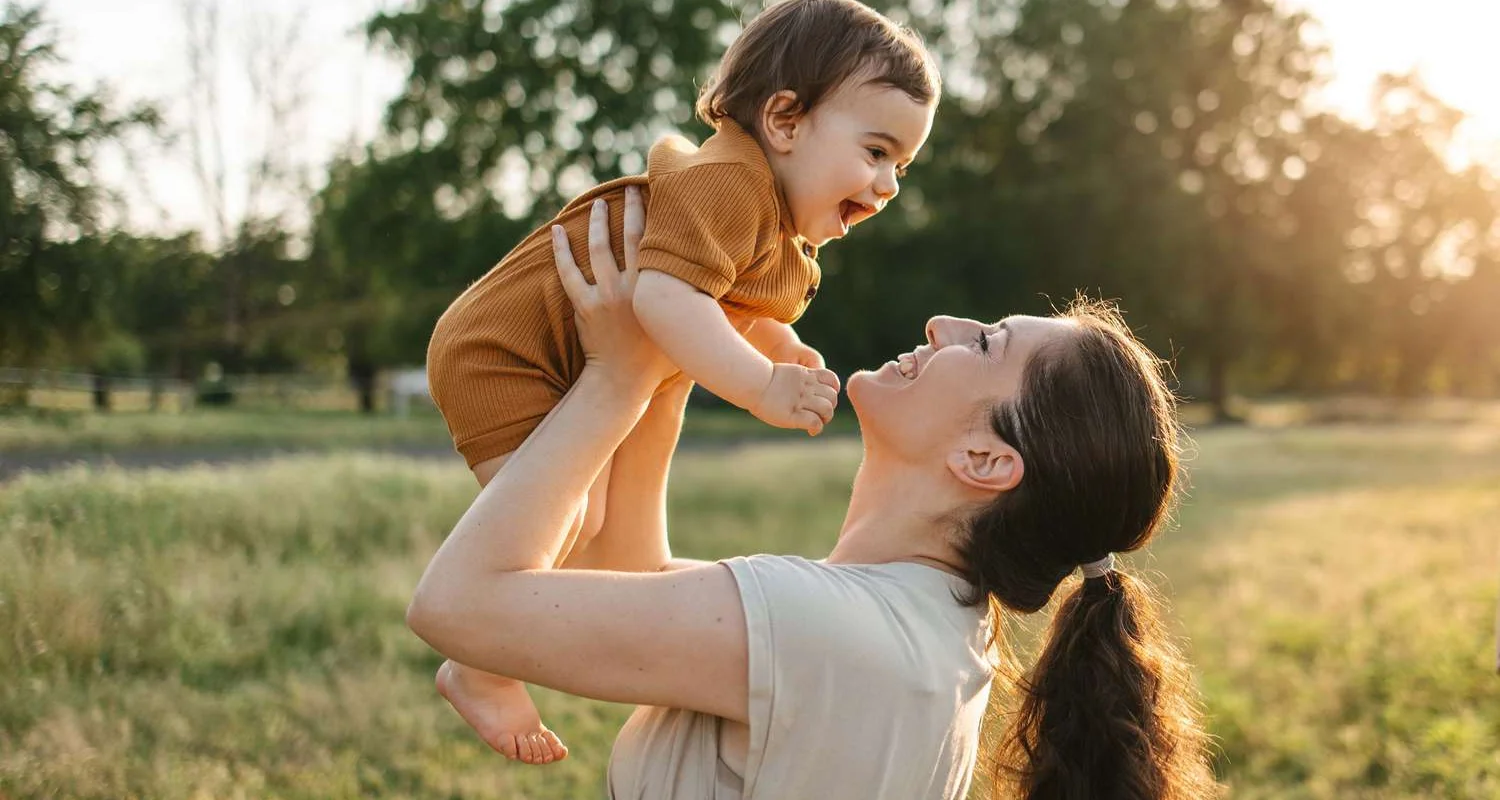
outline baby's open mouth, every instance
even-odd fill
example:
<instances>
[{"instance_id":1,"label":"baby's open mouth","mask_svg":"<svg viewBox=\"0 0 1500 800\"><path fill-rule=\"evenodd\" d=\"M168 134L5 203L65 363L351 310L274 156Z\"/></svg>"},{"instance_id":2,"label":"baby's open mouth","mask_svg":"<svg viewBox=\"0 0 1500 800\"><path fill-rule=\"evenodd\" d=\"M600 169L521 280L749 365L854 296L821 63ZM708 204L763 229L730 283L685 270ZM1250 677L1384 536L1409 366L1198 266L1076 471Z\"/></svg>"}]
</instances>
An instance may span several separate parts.
<instances>
[{"instance_id":1,"label":"baby's open mouth","mask_svg":"<svg viewBox=\"0 0 1500 800\"><path fill-rule=\"evenodd\" d=\"M852 227L855 222L856 215L863 211L868 211L869 207L856 201L849 200L841 201L840 210L840 217L845 231Z\"/></svg>"}]
</instances>

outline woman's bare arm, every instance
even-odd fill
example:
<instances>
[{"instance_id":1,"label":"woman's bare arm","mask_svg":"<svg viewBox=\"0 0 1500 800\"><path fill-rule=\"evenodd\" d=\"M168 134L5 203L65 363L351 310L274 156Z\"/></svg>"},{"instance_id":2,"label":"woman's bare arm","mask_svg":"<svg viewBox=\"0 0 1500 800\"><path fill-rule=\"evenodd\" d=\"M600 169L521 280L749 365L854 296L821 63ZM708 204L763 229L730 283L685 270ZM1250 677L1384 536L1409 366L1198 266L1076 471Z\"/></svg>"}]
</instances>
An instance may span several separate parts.
<instances>
[{"instance_id":1,"label":"woman's bare arm","mask_svg":"<svg viewBox=\"0 0 1500 800\"><path fill-rule=\"evenodd\" d=\"M429 564L408 610L408 625L443 655L483 670L597 699L678 707L744 721L748 706L746 625L733 576L721 564L653 574L548 569L562 545L577 502L647 408L652 390L673 368L640 330L629 307L636 266L628 261L625 273L596 267L597 285L586 286L563 239L557 244L559 268L575 307L589 363L554 412L480 493ZM604 215L596 211L589 242L593 264L611 264Z\"/></svg>"}]
</instances>

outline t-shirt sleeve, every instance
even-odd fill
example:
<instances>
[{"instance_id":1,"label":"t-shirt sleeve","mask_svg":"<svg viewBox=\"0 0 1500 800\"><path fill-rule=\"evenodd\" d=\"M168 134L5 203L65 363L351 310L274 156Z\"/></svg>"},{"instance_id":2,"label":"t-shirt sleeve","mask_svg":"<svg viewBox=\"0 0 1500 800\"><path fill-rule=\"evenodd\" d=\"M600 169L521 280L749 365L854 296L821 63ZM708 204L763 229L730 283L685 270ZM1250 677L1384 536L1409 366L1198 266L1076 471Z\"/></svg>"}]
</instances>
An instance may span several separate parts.
<instances>
[{"instance_id":1,"label":"t-shirt sleeve","mask_svg":"<svg viewBox=\"0 0 1500 800\"><path fill-rule=\"evenodd\" d=\"M818 760L808 748L816 749L818 741L854 721L842 718L856 695L886 696L887 679L880 663L890 661L878 630L871 627L881 615L866 592L839 580L823 566L803 559L779 556L738 557L724 561L736 578L747 623L749 663L749 748L746 764L746 796L751 794L762 763L776 764L778 769L802 763L815 770Z\"/></svg>"},{"instance_id":2,"label":"t-shirt sleeve","mask_svg":"<svg viewBox=\"0 0 1500 800\"><path fill-rule=\"evenodd\" d=\"M728 291L742 271L754 263L768 231L775 230L778 210L773 187L765 177L740 164L700 164L651 180L646 223L640 250L640 266L675 276L717 299Z\"/></svg>"}]
</instances>

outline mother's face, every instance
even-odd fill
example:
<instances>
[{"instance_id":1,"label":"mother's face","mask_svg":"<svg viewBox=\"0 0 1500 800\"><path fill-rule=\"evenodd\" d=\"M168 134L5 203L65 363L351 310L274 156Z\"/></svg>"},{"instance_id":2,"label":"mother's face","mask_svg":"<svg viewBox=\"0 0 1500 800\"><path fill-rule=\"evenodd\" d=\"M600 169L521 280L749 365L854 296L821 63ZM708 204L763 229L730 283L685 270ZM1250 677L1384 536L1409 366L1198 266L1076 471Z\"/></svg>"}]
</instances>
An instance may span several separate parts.
<instances>
[{"instance_id":1,"label":"mother's face","mask_svg":"<svg viewBox=\"0 0 1500 800\"><path fill-rule=\"evenodd\" d=\"M993 324L938 315L926 324L926 343L875 370L857 372L848 380L848 397L860 421L862 433L869 444L893 451L898 457L919 460L946 452L979 424L988 426L986 412L997 402L1016 394L1024 367L1038 347L1068 335L1075 326L1066 320L1013 315Z\"/></svg>"}]
</instances>

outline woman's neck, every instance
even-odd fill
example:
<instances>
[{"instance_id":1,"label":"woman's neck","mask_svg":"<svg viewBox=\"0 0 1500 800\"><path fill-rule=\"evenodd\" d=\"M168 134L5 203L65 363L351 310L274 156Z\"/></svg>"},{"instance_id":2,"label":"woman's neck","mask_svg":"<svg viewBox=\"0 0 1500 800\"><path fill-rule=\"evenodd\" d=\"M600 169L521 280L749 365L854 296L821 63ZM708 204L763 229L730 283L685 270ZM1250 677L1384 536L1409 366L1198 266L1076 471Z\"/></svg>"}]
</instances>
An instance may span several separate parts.
<instances>
[{"instance_id":1,"label":"woman's neck","mask_svg":"<svg viewBox=\"0 0 1500 800\"><path fill-rule=\"evenodd\" d=\"M829 563L870 564L910 561L927 564L957 574L961 572L951 540L954 515L965 501L954 489L952 478L941 467L924 469L910 464L891 463L872 457L868 451L855 478L848 512L836 544L827 559Z\"/></svg>"}]
</instances>

